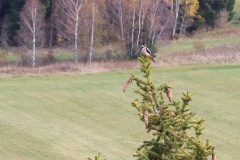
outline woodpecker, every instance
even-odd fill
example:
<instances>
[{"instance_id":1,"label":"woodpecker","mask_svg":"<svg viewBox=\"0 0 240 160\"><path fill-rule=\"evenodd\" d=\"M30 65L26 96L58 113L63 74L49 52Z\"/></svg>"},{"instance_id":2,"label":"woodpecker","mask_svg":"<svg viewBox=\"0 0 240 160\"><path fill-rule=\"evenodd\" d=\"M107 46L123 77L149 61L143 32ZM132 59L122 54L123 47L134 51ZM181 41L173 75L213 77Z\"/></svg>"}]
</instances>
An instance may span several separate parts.
<instances>
[{"instance_id":1,"label":"woodpecker","mask_svg":"<svg viewBox=\"0 0 240 160\"><path fill-rule=\"evenodd\" d=\"M142 44L141 51L144 56L148 56L155 64L155 60L153 59L152 54L149 48L147 48L146 44Z\"/></svg>"}]
</instances>

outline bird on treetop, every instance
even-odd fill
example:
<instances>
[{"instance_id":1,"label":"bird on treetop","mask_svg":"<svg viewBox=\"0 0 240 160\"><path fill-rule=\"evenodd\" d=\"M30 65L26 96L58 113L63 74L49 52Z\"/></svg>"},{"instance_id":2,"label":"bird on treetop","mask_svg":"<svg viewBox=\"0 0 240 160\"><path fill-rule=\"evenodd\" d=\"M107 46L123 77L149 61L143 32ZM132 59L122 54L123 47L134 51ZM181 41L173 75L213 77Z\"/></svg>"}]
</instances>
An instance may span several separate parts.
<instances>
[{"instance_id":1,"label":"bird on treetop","mask_svg":"<svg viewBox=\"0 0 240 160\"><path fill-rule=\"evenodd\" d=\"M155 60L154 60L151 52L149 48L147 48L146 44L142 44L141 49L141 51L143 55L149 57L155 64Z\"/></svg>"}]
</instances>

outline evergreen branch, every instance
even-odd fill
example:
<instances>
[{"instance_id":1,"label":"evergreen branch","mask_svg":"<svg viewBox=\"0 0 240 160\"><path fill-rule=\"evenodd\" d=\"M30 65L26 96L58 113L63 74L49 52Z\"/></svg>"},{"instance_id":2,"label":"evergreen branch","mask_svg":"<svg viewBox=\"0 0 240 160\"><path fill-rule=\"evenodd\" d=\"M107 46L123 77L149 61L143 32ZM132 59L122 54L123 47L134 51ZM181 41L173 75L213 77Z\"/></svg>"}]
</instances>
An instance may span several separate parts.
<instances>
[{"instance_id":1,"label":"evergreen branch","mask_svg":"<svg viewBox=\"0 0 240 160\"><path fill-rule=\"evenodd\" d=\"M141 84L146 86L147 84L147 83L143 81L138 78L137 78L134 76L132 76L132 80L136 81Z\"/></svg>"},{"instance_id":2,"label":"evergreen branch","mask_svg":"<svg viewBox=\"0 0 240 160\"><path fill-rule=\"evenodd\" d=\"M215 156L214 147L207 141L204 145L199 138L205 128L201 125L206 121L202 119L194 120L193 118L196 113L191 112L187 107L192 99L192 94L183 91L182 104L181 106L179 101L172 101L172 97L171 88L165 83L156 88L150 78L152 66L151 68L150 58L141 56L137 59L142 63L140 69L143 74L145 81L138 78L132 74L131 78L133 82L134 80L139 88L139 90L134 91L142 97L142 101L134 100L131 105L137 109L140 120L144 122L147 130L147 132L153 131L153 134L156 138L149 141L144 141L142 145L138 149L137 154L133 156L140 158L137 160L171 159L188 160L192 159L197 160L205 160L210 155ZM187 131L190 129L195 129L195 135L192 137L189 136ZM166 104L164 97L164 92L171 103L170 104Z\"/></svg>"}]
</instances>

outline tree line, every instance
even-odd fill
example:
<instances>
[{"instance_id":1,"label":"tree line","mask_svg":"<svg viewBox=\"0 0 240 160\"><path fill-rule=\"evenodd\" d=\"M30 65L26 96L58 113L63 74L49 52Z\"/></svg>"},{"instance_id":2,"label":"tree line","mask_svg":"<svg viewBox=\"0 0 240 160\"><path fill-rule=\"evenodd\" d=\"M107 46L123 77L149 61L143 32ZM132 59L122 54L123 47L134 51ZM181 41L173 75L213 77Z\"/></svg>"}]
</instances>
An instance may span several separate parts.
<instances>
[{"instance_id":1,"label":"tree line","mask_svg":"<svg viewBox=\"0 0 240 160\"><path fill-rule=\"evenodd\" d=\"M133 58L137 56L140 44L147 43L153 51L154 45L158 40L165 38L175 38L177 34L184 34L200 28L204 28L215 27L215 23L220 17L220 11L227 11L229 20L234 16L233 8L236 0L130 0L40 0L0 0L0 47L21 46L32 50L33 67L35 59L35 48L47 48L51 49L54 46L74 49L75 63L78 62L80 52L86 52L88 55L88 59L91 63L94 48L112 43L118 43L123 55L127 55Z\"/></svg>"}]
</instances>

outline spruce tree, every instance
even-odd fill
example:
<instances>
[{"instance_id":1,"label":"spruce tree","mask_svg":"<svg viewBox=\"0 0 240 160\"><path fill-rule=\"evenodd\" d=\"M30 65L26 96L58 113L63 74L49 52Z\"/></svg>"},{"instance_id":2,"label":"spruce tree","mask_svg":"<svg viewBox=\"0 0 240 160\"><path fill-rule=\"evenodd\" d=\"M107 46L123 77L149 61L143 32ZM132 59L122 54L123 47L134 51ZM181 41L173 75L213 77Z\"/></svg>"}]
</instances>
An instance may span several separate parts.
<instances>
[{"instance_id":1,"label":"spruce tree","mask_svg":"<svg viewBox=\"0 0 240 160\"><path fill-rule=\"evenodd\" d=\"M16 42L14 37L16 34L17 30L21 29L20 28L19 21L19 14L22 9L22 8L24 5L26 0L2 0L2 6L0 12L0 22L3 17L6 20L7 24L8 35L9 41L9 45L16 45ZM1 23L0 26L1 28Z\"/></svg>"},{"instance_id":2,"label":"spruce tree","mask_svg":"<svg viewBox=\"0 0 240 160\"><path fill-rule=\"evenodd\" d=\"M204 20L206 26L214 27L215 23L215 22L219 17L220 12L224 10L227 10L225 11L229 12L229 21L232 19L235 13L234 10L235 0L199 0L199 11L198 9L199 14ZM198 21L194 22L197 23L197 22Z\"/></svg>"},{"instance_id":3,"label":"spruce tree","mask_svg":"<svg viewBox=\"0 0 240 160\"><path fill-rule=\"evenodd\" d=\"M107 160L105 159L101 159L101 153L97 153L99 154L95 156L94 159L93 159L89 157L88 156L88 160Z\"/></svg>"},{"instance_id":4,"label":"spruce tree","mask_svg":"<svg viewBox=\"0 0 240 160\"><path fill-rule=\"evenodd\" d=\"M138 94L142 97L141 101L137 99L132 102L132 106L137 109L140 120L144 122L148 133L152 133L154 137L153 139L144 141L142 145L137 150L136 154L134 155L139 160L206 160L211 154L213 160L217 159L214 152L214 146L210 144L208 139L204 144L200 138L204 129L203 124L205 120L200 118L198 119L194 119L195 113L191 112L188 107L189 104L192 100L192 94L187 92L183 92L182 102L173 100L171 92L171 87L165 83L157 87L151 79L151 74L152 68L150 59L148 57L140 56L138 58L142 65L140 69L143 74L144 79L140 79L133 74L128 78L126 80L124 84L124 92L126 92L128 86L131 82L135 82L139 89L134 92Z\"/></svg>"},{"instance_id":5,"label":"spruce tree","mask_svg":"<svg viewBox=\"0 0 240 160\"><path fill-rule=\"evenodd\" d=\"M226 9L229 13L229 20L233 20L231 19L233 18L235 14L234 10L235 0L228 0L226 3Z\"/></svg>"}]
</instances>

